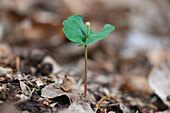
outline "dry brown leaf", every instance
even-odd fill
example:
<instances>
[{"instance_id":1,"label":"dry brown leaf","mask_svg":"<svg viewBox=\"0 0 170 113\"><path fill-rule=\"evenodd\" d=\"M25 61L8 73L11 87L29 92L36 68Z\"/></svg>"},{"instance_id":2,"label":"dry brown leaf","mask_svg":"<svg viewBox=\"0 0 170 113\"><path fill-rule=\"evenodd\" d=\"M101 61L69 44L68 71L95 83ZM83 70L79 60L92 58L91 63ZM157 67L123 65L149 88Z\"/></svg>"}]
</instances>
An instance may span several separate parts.
<instances>
[{"instance_id":1,"label":"dry brown leaf","mask_svg":"<svg viewBox=\"0 0 170 113\"><path fill-rule=\"evenodd\" d=\"M70 91L68 90L72 89L73 85L73 83L65 74L65 77L63 81L59 86L61 88L65 91Z\"/></svg>"},{"instance_id":2,"label":"dry brown leaf","mask_svg":"<svg viewBox=\"0 0 170 113\"><path fill-rule=\"evenodd\" d=\"M169 90L170 86L170 74L166 72L166 70L161 67L154 67L149 76L149 82L150 86L154 91L163 101L163 102L169 106L170 106L170 102L167 101L167 97L170 95L170 88Z\"/></svg>"},{"instance_id":3,"label":"dry brown leaf","mask_svg":"<svg viewBox=\"0 0 170 113\"><path fill-rule=\"evenodd\" d=\"M54 84L51 84L42 89L41 94L42 97L49 98L53 98L63 96L65 95L66 96L69 98L70 103L74 102L81 101L82 97L81 99L81 92L79 90L75 89L73 89L67 92L65 92L61 89L59 88L58 84L52 83Z\"/></svg>"}]
</instances>

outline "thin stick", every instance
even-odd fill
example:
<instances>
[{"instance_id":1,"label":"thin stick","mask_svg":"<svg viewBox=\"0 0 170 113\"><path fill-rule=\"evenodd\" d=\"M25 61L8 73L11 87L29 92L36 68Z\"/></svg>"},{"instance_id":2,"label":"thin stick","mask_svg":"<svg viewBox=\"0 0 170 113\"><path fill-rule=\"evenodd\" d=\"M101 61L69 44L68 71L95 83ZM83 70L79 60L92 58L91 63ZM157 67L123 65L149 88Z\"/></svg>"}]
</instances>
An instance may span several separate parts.
<instances>
[{"instance_id":1,"label":"thin stick","mask_svg":"<svg viewBox=\"0 0 170 113\"><path fill-rule=\"evenodd\" d=\"M86 99L87 91L87 45L85 45L84 48L85 62L85 78L84 91L84 96ZM88 22L86 22L87 30L87 35L84 37L87 38L88 36L89 29L90 27L90 23Z\"/></svg>"},{"instance_id":2,"label":"thin stick","mask_svg":"<svg viewBox=\"0 0 170 113\"><path fill-rule=\"evenodd\" d=\"M97 105L97 109L98 107L100 110L100 106L103 101L107 99L106 95L105 97L104 95L100 100Z\"/></svg>"}]
</instances>

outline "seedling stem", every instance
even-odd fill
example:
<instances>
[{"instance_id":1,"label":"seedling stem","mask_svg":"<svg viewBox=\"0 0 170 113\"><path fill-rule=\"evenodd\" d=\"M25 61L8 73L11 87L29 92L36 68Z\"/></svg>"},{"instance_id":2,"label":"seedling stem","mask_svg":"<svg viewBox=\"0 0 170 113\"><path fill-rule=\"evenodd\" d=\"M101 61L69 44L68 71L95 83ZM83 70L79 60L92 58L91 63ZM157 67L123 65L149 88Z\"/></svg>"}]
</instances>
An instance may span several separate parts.
<instances>
[{"instance_id":1,"label":"seedling stem","mask_svg":"<svg viewBox=\"0 0 170 113\"><path fill-rule=\"evenodd\" d=\"M85 79L84 92L84 96L86 99L87 91L87 45L84 46L84 50L85 54L84 52L85 58ZM88 37L88 34L90 26L90 22L86 22L87 30L87 36L86 34L85 39Z\"/></svg>"}]
</instances>

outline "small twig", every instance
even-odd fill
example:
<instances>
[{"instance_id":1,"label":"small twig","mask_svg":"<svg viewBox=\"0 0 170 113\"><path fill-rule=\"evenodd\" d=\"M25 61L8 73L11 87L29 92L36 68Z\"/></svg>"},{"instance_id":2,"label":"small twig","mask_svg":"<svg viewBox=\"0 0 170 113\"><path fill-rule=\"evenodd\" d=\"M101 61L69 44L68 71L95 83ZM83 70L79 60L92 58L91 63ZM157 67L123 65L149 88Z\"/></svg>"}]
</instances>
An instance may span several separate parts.
<instances>
[{"instance_id":1,"label":"small twig","mask_svg":"<svg viewBox=\"0 0 170 113\"><path fill-rule=\"evenodd\" d=\"M32 88L34 89L30 92L29 98L31 98L32 95L36 88Z\"/></svg>"},{"instance_id":2,"label":"small twig","mask_svg":"<svg viewBox=\"0 0 170 113\"><path fill-rule=\"evenodd\" d=\"M103 96L98 103L96 107L100 109L102 107L100 106L103 101L107 99L107 97L105 96Z\"/></svg>"},{"instance_id":3,"label":"small twig","mask_svg":"<svg viewBox=\"0 0 170 113\"><path fill-rule=\"evenodd\" d=\"M28 74L28 75L23 74L23 75L25 79L26 80L27 80L29 84L33 86L33 85L29 79L27 78L31 75Z\"/></svg>"}]
</instances>

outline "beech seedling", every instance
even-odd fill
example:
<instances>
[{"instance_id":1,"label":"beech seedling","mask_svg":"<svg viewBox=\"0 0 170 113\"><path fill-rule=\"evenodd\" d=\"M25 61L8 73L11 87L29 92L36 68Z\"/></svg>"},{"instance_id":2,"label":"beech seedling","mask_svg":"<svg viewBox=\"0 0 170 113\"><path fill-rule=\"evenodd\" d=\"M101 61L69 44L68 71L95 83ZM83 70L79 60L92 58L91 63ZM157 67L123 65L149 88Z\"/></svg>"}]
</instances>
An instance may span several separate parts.
<instances>
[{"instance_id":1,"label":"beech seedling","mask_svg":"<svg viewBox=\"0 0 170 113\"><path fill-rule=\"evenodd\" d=\"M90 27L90 22L86 22L85 25L83 21L83 16L79 14L75 15L73 15L68 18L68 19L63 21L64 28L63 29L65 36L71 41L75 43L81 44L78 46L84 46L85 63L85 76L84 93L84 97L86 97L87 91L87 45L91 43L95 42L104 38L108 36L110 32L112 32L115 28L115 27L109 24L105 24L105 26L97 33L94 32Z\"/></svg>"}]
</instances>

